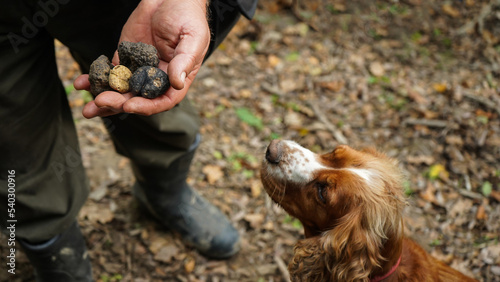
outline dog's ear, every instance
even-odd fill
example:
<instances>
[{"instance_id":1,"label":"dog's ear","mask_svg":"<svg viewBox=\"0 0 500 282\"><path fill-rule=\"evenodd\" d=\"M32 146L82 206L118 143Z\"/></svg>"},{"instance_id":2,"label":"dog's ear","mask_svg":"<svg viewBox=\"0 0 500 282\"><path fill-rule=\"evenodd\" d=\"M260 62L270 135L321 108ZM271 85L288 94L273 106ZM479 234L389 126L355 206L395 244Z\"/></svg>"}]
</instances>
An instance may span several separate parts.
<instances>
[{"instance_id":1,"label":"dog's ear","mask_svg":"<svg viewBox=\"0 0 500 282\"><path fill-rule=\"evenodd\" d=\"M309 282L331 281L331 275L325 263L327 262L326 258L326 254L322 246L321 239L318 235L310 238L304 239L297 242L294 248L294 254L288 266L290 277L292 282Z\"/></svg>"},{"instance_id":2,"label":"dog's ear","mask_svg":"<svg viewBox=\"0 0 500 282\"><path fill-rule=\"evenodd\" d=\"M381 268L381 264L385 259L381 253L386 238L374 232L369 223L364 219L362 214L359 210L358 212L351 212L339 220L339 224L331 230L324 232L321 238L321 246L325 255L324 263L331 276L340 281L369 281L370 274Z\"/></svg>"}]
</instances>

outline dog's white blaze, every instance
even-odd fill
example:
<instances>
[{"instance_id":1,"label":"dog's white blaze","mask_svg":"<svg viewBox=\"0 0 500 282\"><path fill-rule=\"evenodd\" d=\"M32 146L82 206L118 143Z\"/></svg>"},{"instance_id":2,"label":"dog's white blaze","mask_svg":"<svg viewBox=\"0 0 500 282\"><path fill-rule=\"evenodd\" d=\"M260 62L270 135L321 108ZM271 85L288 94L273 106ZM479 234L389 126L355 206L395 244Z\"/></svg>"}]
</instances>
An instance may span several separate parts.
<instances>
[{"instance_id":1,"label":"dog's white blaze","mask_svg":"<svg viewBox=\"0 0 500 282\"><path fill-rule=\"evenodd\" d=\"M348 170L354 173L365 180L367 184L370 184L371 181L373 176L374 176L374 172L368 169L346 168Z\"/></svg>"},{"instance_id":2,"label":"dog's white blaze","mask_svg":"<svg viewBox=\"0 0 500 282\"><path fill-rule=\"evenodd\" d=\"M317 159L317 155L311 151L292 141L286 141L285 139L283 146L288 147L283 149L287 152L283 155L281 171L280 177L295 182L300 183L304 183L312 180L315 174L315 172L321 169L326 169L327 167L320 163Z\"/></svg>"}]
</instances>

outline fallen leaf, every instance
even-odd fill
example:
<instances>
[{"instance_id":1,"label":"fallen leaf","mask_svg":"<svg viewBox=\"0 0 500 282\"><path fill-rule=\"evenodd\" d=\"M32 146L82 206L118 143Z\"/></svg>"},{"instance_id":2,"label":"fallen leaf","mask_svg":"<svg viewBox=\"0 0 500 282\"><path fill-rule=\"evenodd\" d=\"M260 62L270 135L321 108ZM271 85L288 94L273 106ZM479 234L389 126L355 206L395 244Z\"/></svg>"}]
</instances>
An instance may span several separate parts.
<instances>
[{"instance_id":1,"label":"fallen leaf","mask_svg":"<svg viewBox=\"0 0 500 282\"><path fill-rule=\"evenodd\" d=\"M488 200L486 199L484 199L482 203L478 208L477 212L476 213L476 219L479 220L486 220L487 218L486 207L488 204Z\"/></svg>"},{"instance_id":2,"label":"fallen leaf","mask_svg":"<svg viewBox=\"0 0 500 282\"><path fill-rule=\"evenodd\" d=\"M253 229L260 229L264 221L264 215L262 214L248 214L244 216L244 220L246 220L250 225Z\"/></svg>"},{"instance_id":3,"label":"fallen leaf","mask_svg":"<svg viewBox=\"0 0 500 282\"><path fill-rule=\"evenodd\" d=\"M344 80L338 80L336 81L324 82L320 82L319 85L321 88L333 91L333 92L337 92L343 89L345 82Z\"/></svg>"},{"instance_id":4,"label":"fallen leaf","mask_svg":"<svg viewBox=\"0 0 500 282\"><path fill-rule=\"evenodd\" d=\"M207 165L203 167L202 171L206 176L208 183L211 185L215 184L216 182L224 176L224 172L223 172L221 167L220 166L212 165Z\"/></svg>"},{"instance_id":5,"label":"fallen leaf","mask_svg":"<svg viewBox=\"0 0 500 282\"><path fill-rule=\"evenodd\" d=\"M250 98L252 95L252 91L248 89L243 89L239 91L239 97L244 98Z\"/></svg>"},{"instance_id":6,"label":"fallen leaf","mask_svg":"<svg viewBox=\"0 0 500 282\"><path fill-rule=\"evenodd\" d=\"M448 89L446 84L444 83L435 83L434 85L433 83L433 89L437 92L439 93L443 93L447 91L447 89Z\"/></svg>"},{"instance_id":7,"label":"fallen leaf","mask_svg":"<svg viewBox=\"0 0 500 282\"><path fill-rule=\"evenodd\" d=\"M184 269L186 273L192 273L195 267L196 262L194 258L192 257L187 257L184 262Z\"/></svg>"},{"instance_id":8,"label":"fallen leaf","mask_svg":"<svg viewBox=\"0 0 500 282\"><path fill-rule=\"evenodd\" d=\"M485 29L482 32L482 36L485 41L492 45L498 43L499 39L500 38L495 37L495 35L489 31Z\"/></svg>"},{"instance_id":9,"label":"fallen leaf","mask_svg":"<svg viewBox=\"0 0 500 282\"><path fill-rule=\"evenodd\" d=\"M177 254L179 253L179 248L176 246L172 244L168 245L163 247L155 254L154 259L161 262L168 263L172 262L173 257Z\"/></svg>"},{"instance_id":10,"label":"fallen leaf","mask_svg":"<svg viewBox=\"0 0 500 282\"><path fill-rule=\"evenodd\" d=\"M272 221L268 221L261 227L264 229L270 231L274 230L274 223Z\"/></svg>"},{"instance_id":11,"label":"fallen leaf","mask_svg":"<svg viewBox=\"0 0 500 282\"><path fill-rule=\"evenodd\" d=\"M445 137L445 139L446 143L450 145L455 145L462 146L464 142L463 141L462 137L458 135L449 135Z\"/></svg>"},{"instance_id":12,"label":"fallen leaf","mask_svg":"<svg viewBox=\"0 0 500 282\"><path fill-rule=\"evenodd\" d=\"M429 182L425 191L420 193L421 198L427 201L427 202L436 203L437 203L437 201L435 195L435 187Z\"/></svg>"},{"instance_id":13,"label":"fallen leaf","mask_svg":"<svg viewBox=\"0 0 500 282\"><path fill-rule=\"evenodd\" d=\"M303 22L297 24L288 26L283 30L283 34L290 35L298 35L302 37L305 37L307 34L309 30L309 26L305 23L301 23Z\"/></svg>"},{"instance_id":14,"label":"fallen leaf","mask_svg":"<svg viewBox=\"0 0 500 282\"><path fill-rule=\"evenodd\" d=\"M128 158L122 157L119 162L118 167L120 169L124 169L130 162L130 160Z\"/></svg>"},{"instance_id":15,"label":"fallen leaf","mask_svg":"<svg viewBox=\"0 0 500 282\"><path fill-rule=\"evenodd\" d=\"M422 96L419 92L412 89L411 88L408 92L408 97L414 101L418 104L423 105L427 105L429 102L426 98Z\"/></svg>"},{"instance_id":16,"label":"fallen leaf","mask_svg":"<svg viewBox=\"0 0 500 282\"><path fill-rule=\"evenodd\" d=\"M460 16L460 11L459 11L450 4L444 4L442 7L443 12L448 15L454 18L456 18Z\"/></svg>"},{"instance_id":17,"label":"fallen leaf","mask_svg":"<svg viewBox=\"0 0 500 282\"><path fill-rule=\"evenodd\" d=\"M114 215L107 205L96 205L91 204L87 205L84 205L81 210L79 214L80 218L86 219L93 223L97 223L98 222L102 224L104 224L110 222L114 219Z\"/></svg>"},{"instance_id":18,"label":"fallen leaf","mask_svg":"<svg viewBox=\"0 0 500 282\"><path fill-rule=\"evenodd\" d=\"M289 110L285 115L284 119L284 123L288 128L295 129L301 128L304 123L302 116L296 112L291 110Z\"/></svg>"},{"instance_id":19,"label":"fallen leaf","mask_svg":"<svg viewBox=\"0 0 500 282\"><path fill-rule=\"evenodd\" d=\"M435 164L430 167L428 175L430 179L434 180L435 179L439 178L444 180L448 179L449 175L448 171L446 169L443 165L439 164Z\"/></svg>"},{"instance_id":20,"label":"fallen leaf","mask_svg":"<svg viewBox=\"0 0 500 282\"><path fill-rule=\"evenodd\" d=\"M384 75L385 74L385 70L382 64L381 63L376 61L377 62L372 62L369 67L369 69L371 74L377 77L380 77Z\"/></svg>"},{"instance_id":21,"label":"fallen leaf","mask_svg":"<svg viewBox=\"0 0 500 282\"><path fill-rule=\"evenodd\" d=\"M435 162L435 158L433 156L429 156L422 155L418 156L407 156L406 160L407 160L408 163L413 164L423 164L430 165Z\"/></svg>"},{"instance_id":22,"label":"fallen leaf","mask_svg":"<svg viewBox=\"0 0 500 282\"><path fill-rule=\"evenodd\" d=\"M281 63L281 59L278 57L274 55L269 55L268 58L268 62L271 67L275 67L279 64Z\"/></svg>"},{"instance_id":23,"label":"fallen leaf","mask_svg":"<svg viewBox=\"0 0 500 282\"><path fill-rule=\"evenodd\" d=\"M500 192L493 190L492 189L490 196L491 197L495 199L499 202L500 202Z\"/></svg>"},{"instance_id":24,"label":"fallen leaf","mask_svg":"<svg viewBox=\"0 0 500 282\"><path fill-rule=\"evenodd\" d=\"M94 190L89 194L89 198L97 202L99 201L106 196L108 190L106 185L102 184Z\"/></svg>"},{"instance_id":25,"label":"fallen leaf","mask_svg":"<svg viewBox=\"0 0 500 282\"><path fill-rule=\"evenodd\" d=\"M334 10L340 12L344 12L346 11L346 7L344 3L333 3L332 6Z\"/></svg>"},{"instance_id":26,"label":"fallen leaf","mask_svg":"<svg viewBox=\"0 0 500 282\"><path fill-rule=\"evenodd\" d=\"M250 186L251 192L252 197L255 198L259 197L261 193L262 189L262 186L261 181L254 179L256 180L253 180Z\"/></svg>"},{"instance_id":27,"label":"fallen leaf","mask_svg":"<svg viewBox=\"0 0 500 282\"><path fill-rule=\"evenodd\" d=\"M213 274L217 274L221 275L225 277L227 277L228 273L228 266L224 263L221 262L221 263L216 266L212 268L211 268L209 272Z\"/></svg>"},{"instance_id":28,"label":"fallen leaf","mask_svg":"<svg viewBox=\"0 0 500 282\"><path fill-rule=\"evenodd\" d=\"M152 236L150 243L148 247L151 252L156 255L163 247L168 245L172 243L163 236L156 234L158 236Z\"/></svg>"}]
</instances>

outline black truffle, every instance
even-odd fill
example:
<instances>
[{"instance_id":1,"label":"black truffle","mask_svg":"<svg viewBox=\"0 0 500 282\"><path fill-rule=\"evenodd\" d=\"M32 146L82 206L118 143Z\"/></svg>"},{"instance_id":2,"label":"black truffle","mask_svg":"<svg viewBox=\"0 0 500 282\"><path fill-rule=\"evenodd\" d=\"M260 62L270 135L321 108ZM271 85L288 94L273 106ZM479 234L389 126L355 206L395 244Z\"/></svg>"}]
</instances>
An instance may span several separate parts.
<instances>
[{"instance_id":1,"label":"black truffle","mask_svg":"<svg viewBox=\"0 0 500 282\"><path fill-rule=\"evenodd\" d=\"M159 62L159 58L157 54L157 49L153 46L145 43L139 42L136 43L132 42L128 42L124 41L119 44L118 51L119 58L120 64L125 66L130 69L133 74L139 67L146 66L158 67Z\"/></svg>"},{"instance_id":2,"label":"black truffle","mask_svg":"<svg viewBox=\"0 0 500 282\"><path fill-rule=\"evenodd\" d=\"M107 91L111 91L113 90L109 85L109 77L110 71L113 66L105 55L101 55L91 64L89 73L90 91L95 97L102 92Z\"/></svg>"},{"instance_id":3,"label":"black truffle","mask_svg":"<svg viewBox=\"0 0 500 282\"><path fill-rule=\"evenodd\" d=\"M140 95L145 98L155 98L159 96L165 92L170 86L168 75L162 70L158 68L149 66L143 66L136 70L133 74L129 81L130 91L136 95Z\"/></svg>"}]
</instances>

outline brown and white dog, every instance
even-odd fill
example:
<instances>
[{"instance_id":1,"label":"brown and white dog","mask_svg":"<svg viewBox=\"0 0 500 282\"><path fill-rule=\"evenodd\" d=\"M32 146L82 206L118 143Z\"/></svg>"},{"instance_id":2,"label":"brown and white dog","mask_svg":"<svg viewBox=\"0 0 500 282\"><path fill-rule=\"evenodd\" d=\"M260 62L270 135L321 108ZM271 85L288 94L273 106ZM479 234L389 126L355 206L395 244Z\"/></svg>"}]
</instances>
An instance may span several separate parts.
<instances>
[{"instance_id":1,"label":"brown and white dog","mask_svg":"<svg viewBox=\"0 0 500 282\"><path fill-rule=\"evenodd\" d=\"M475 281L432 257L413 241L404 237L402 212L405 205L405 200L402 185L403 178L396 161L372 149L355 150L343 144L328 154L318 155L292 141L273 140L268 147L261 171L261 179L268 195L291 215L299 219L304 227L305 239L298 241L294 249L294 255L288 266L292 281Z\"/></svg>"}]
</instances>

